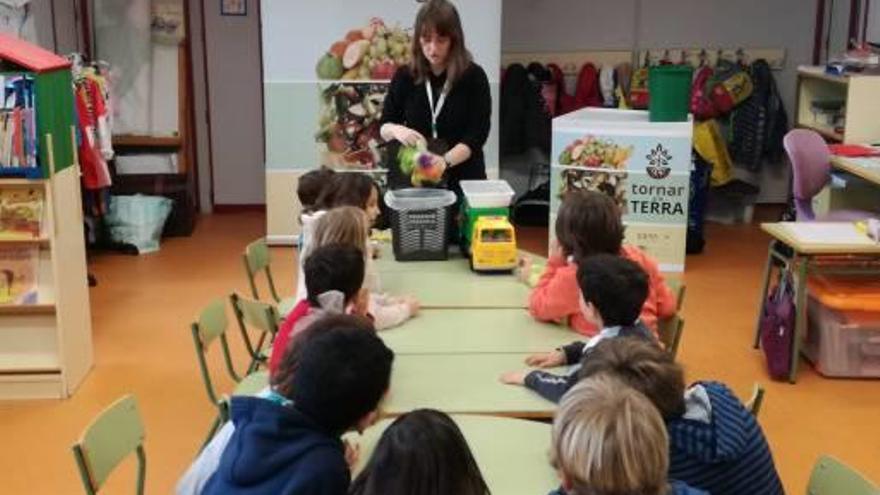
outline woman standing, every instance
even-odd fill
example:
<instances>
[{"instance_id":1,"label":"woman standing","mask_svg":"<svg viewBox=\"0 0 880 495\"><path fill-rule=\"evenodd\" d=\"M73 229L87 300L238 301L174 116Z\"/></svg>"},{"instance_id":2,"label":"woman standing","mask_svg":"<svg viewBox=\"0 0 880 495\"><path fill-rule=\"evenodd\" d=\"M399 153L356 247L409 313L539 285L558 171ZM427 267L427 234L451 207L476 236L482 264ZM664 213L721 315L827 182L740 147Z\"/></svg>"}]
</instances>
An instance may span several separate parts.
<instances>
[{"instance_id":1,"label":"woman standing","mask_svg":"<svg viewBox=\"0 0 880 495\"><path fill-rule=\"evenodd\" d=\"M430 0L418 11L413 39L411 65L402 67L394 74L384 105L381 130L382 139L408 145L424 144L434 155L436 164L446 169L447 187L460 196L459 181L467 179L486 179L483 147L490 131L491 99L487 76L483 69L475 63L466 47L460 19L456 9L448 0ZM409 177L403 177L396 162L395 146L392 150L393 163L389 171L389 184L393 187L409 186Z\"/></svg>"}]
</instances>

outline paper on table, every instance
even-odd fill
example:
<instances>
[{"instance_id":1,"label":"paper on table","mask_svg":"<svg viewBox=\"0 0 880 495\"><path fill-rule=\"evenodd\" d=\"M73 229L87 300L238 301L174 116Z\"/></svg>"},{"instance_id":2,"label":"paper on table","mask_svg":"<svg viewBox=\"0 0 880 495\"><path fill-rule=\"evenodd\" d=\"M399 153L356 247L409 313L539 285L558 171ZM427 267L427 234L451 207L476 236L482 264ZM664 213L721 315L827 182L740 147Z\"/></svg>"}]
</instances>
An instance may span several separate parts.
<instances>
[{"instance_id":1,"label":"paper on table","mask_svg":"<svg viewBox=\"0 0 880 495\"><path fill-rule=\"evenodd\" d=\"M868 236L858 230L853 223L803 222L792 222L784 225L791 235L800 242L811 244L823 244L870 245L874 243Z\"/></svg>"},{"instance_id":2,"label":"paper on table","mask_svg":"<svg viewBox=\"0 0 880 495\"><path fill-rule=\"evenodd\" d=\"M855 158L846 158L846 160L859 166L864 168L871 169L880 169L880 158L872 157L857 157Z\"/></svg>"}]
</instances>

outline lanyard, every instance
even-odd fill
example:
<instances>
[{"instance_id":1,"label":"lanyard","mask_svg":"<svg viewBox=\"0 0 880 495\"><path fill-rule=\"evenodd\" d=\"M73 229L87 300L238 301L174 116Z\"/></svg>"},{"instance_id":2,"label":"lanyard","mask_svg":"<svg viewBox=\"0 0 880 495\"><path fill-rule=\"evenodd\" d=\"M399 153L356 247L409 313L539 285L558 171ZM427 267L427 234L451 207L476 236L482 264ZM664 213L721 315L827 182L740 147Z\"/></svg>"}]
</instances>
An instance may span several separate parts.
<instances>
[{"instance_id":1,"label":"lanyard","mask_svg":"<svg viewBox=\"0 0 880 495\"><path fill-rule=\"evenodd\" d=\"M434 103L432 85L430 80L426 80L425 83L426 91L431 115L432 131L432 138L436 140L438 138L437 125L437 119L445 103L449 88L448 82L444 84L441 94L437 102L436 109Z\"/></svg>"}]
</instances>

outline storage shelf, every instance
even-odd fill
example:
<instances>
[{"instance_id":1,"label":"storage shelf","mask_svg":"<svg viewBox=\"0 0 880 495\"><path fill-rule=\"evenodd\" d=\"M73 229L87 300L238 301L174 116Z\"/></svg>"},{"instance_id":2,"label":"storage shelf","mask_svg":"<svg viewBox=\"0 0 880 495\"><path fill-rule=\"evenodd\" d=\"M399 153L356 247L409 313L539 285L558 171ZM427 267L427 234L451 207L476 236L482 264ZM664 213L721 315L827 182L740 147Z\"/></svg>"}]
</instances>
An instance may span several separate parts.
<instances>
[{"instance_id":1,"label":"storage shelf","mask_svg":"<svg viewBox=\"0 0 880 495\"><path fill-rule=\"evenodd\" d=\"M35 179L13 178L6 178L0 177L0 186L24 186L45 185L47 181L46 179Z\"/></svg>"},{"instance_id":2,"label":"storage shelf","mask_svg":"<svg viewBox=\"0 0 880 495\"><path fill-rule=\"evenodd\" d=\"M56 354L48 352L29 352L27 353L0 353L0 374L52 373L60 373L61 369L60 362Z\"/></svg>"},{"instance_id":3,"label":"storage shelf","mask_svg":"<svg viewBox=\"0 0 880 495\"><path fill-rule=\"evenodd\" d=\"M31 239L26 239L4 238L0 237L0 247L9 246L27 246L36 245L42 248L48 248L50 245L50 239L46 237L43 237Z\"/></svg>"},{"instance_id":4,"label":"storage shelf","mask_svg":"<svg viewBox=\"0 0 880 495\"><path fill-rule=\"evenodd\" d=\"M845 85L849 83L851 77L847 76L838 76L829 74L815 70L800 68L798 74L802 77L817 79L837 84Z\"/></svg>"},{"instance_id":5,"label":"storage shelf","mask_svg":"<svg viewBox=\"0 0 880 495\"><path fill-rule=\"evenodd\" d=\"M55 313L56 309L56 305L52 303L37 303L39 304L17 305L0 305L0 316L13 315L51 315Z\"/></svg>"},{"instance_id":6,"label":"storage shelf","mask_svg":"<svg viewBox=\"0 0 880 495\"><path fill-rule=\"evenodd\" d=\"M844 141L843 135L835 131L829 127L823 127L821 126L803 123L797 123L796 126L800 128L810 129L818 133L824 137L835 141L842 142Z\"/></svg>"},{"instance_id":7,"label":"storage shelf","mask_svg":"<svg viewBox=\"0 0 880 495\"><path fill-rule=\"evenodd\" d=\"M114 135L112 138L112 143L114 147L180 147L182 143L181 136L155 136L133 135Z\"/></svg>"}]
</instances>

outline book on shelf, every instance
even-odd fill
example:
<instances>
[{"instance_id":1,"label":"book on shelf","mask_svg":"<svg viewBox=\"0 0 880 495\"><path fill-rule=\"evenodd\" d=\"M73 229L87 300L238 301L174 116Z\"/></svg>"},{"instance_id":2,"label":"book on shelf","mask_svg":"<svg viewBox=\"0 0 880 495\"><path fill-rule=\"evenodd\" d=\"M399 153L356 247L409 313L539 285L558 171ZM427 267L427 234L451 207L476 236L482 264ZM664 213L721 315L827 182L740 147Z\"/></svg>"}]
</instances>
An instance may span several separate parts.
<instances>
[{"instance_id":1,"label":"book on shelf","mask_svg":"<svg viewBox=\"0 0 880 495\"><path fill-rule=\"evenodd\" d=\"M0 247L0 305L29 305L38 303L38 288L37 277L39 266L39 249L35 247L8 247Z\"/></svg>"},{"instance_id":2,"label":"book on shelf","mask_svg":"<svg viewBox=\"0 0 880 495\"><path fill-rule=\"evenodd\" d=\"M4 188L0 187L0 240L25 240L38 239L41 235L45 201L44 190L40 187L10 187Z\"/></svg>"},{"instance_id":3,"label":"book on shelf","mask_svg":"<svg viewBox=\"0 0 880 495\"><path fill-rule=\"evenodd\" d=\"M32 176L31 172L38 169L38 141L36 125L36 116L34 92L34 78L26 75L0 75L0 87L3 91L0 103L0 174L5 175Z\"/></svg>"}]
</instances>

